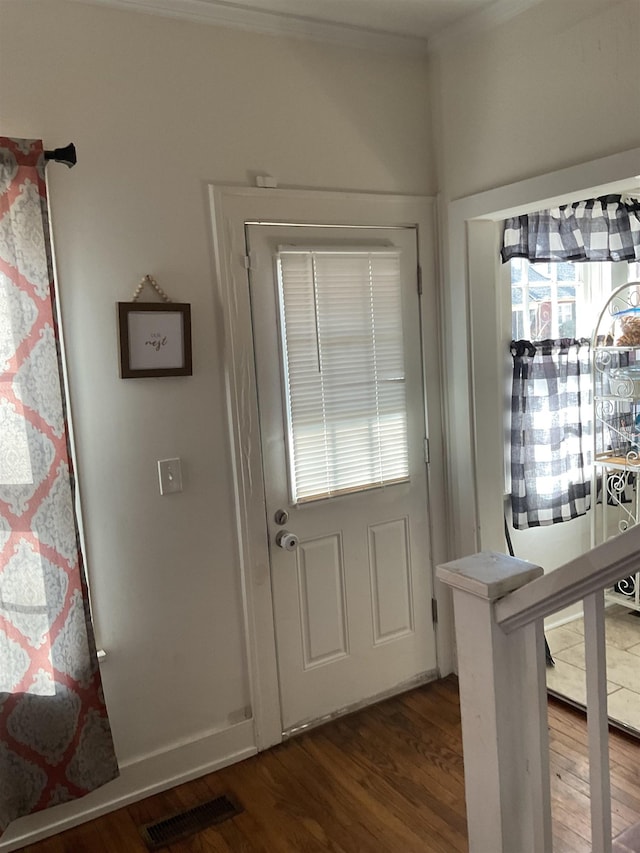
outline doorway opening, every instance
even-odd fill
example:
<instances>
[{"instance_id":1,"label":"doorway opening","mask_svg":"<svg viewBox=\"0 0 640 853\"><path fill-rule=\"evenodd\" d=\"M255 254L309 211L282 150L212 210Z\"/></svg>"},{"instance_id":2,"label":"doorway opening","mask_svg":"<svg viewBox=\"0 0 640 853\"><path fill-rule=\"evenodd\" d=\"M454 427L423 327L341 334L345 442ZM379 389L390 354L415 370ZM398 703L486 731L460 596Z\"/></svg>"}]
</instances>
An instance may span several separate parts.
<instances>
[{"instance_id":1,"label":"doorway opening","mask_svg":"<svg viewBox=\"0 0 640 853\"><path fill-rule=\"evenodd\" d=\"M511 284L521 288L517 310L529 310L530 332L544 330L560 333L562 323L570 322L580 306L567 307L573 294L561 276L542 285L549 289L535 293L540 280L532 282L521 270L513 283L508 269L501 265L498 258L502 221L509 217L593 197L623 192L636 184L640 151L633 151L452 203L450 210L452 241L459 240L469 248L467 269L451 254L449 262L454 273L462 274L469 306L468 320L473 349L467 366L472 396L469 413L474 439L467 461L474 473L472 496L456 496L462 514L473 512L477 523L475 543L466 546L465 551L492 549L504 552L504 511L509 517L505 486L505 434L509 425L510 400L505 379L511 372L510 342L516 320L516 330L524 332L524 315L515 319ZM564 524L512 532L515 555L542 566L548 572L587 551L590 546L589 514ZM559 678L561 663L575 666L581 652L580 615L576 610L556 614L547 631L557 665L551 678ZM636 269L611 269L611 282L605 282L606 272L600 269L600 297L623 275L636 275ZM631 687L623 680L609 691L610 716L621 716L615 709L615 695L618 691L621 705L630 697L621 692ZM616 659L635 653L628 644L626 648L608 650L610 673L618 669ZM526 285L540 298L525 307L523 292ZM465 374L465 366L458 357L457 372ZM592 280L586 283L594 288L597 304L598 288ZM551 278L549 268L539 278ZM554 197L549 197L548 188L553 187ZM557 637L548 631L559 628ZM608 607L608 616L614 617L613 609ZM640 677L635 685L640 692Z\"/></svg>"}]
</instances>

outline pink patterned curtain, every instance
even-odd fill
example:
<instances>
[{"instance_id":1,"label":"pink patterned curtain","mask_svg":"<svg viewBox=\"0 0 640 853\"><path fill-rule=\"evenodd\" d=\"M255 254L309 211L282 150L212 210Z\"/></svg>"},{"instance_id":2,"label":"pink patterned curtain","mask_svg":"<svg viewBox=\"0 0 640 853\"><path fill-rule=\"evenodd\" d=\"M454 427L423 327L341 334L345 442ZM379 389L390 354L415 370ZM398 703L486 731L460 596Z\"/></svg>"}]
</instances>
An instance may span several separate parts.
<instances>
[{"instance_id":1,"label":"pink patterned curtain","mask_svg":"<svg viewBox=\"0 0 640 853\"><path fill-rule=\"evenodd\" d=\"M43 147L41 141L0 139L0 834L13 819L82 796L119 775L101 685L77 533L72 472L61 380L48 226Z\"/></svg>"}]
</instances>

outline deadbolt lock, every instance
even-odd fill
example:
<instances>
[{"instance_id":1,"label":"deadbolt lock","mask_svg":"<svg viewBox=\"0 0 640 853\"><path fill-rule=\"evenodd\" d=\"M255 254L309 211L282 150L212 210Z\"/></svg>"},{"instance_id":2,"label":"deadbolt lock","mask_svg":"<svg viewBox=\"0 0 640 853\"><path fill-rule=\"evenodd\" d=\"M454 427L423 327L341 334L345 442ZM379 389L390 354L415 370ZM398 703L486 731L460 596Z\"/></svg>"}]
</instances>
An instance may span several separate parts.
<instances>
[{"instance_id":1,"label":"deadbolt lock","mask_svg":"<svg viewBox=\"0 0 640 853\"><path fill-rule=\"evenodd\" d=\"M274 519L275 523L279 525L283 525L287 523L289 516L287 511L283 509L278 509L274 515Z\"/></svg>"}]
</instances>

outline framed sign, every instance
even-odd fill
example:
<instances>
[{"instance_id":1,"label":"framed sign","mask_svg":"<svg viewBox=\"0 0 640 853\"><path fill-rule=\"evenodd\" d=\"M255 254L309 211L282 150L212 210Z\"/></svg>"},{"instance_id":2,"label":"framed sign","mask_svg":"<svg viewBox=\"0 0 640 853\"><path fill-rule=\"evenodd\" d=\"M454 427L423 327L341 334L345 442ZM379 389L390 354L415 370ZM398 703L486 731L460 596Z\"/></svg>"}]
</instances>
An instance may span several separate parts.
<instances>
[{"instance_id":1,"label":"framed sign","mask_svg":"<svg viewBox=\"0 0 640 853\"><path fill-rule=\"evenodd\" d=\"M192 375L191 325L190 305L185 303L131 302L118 304L119 337L120 345L120 374L122 378L167 377Z\"/></svg>"}]
</instances>

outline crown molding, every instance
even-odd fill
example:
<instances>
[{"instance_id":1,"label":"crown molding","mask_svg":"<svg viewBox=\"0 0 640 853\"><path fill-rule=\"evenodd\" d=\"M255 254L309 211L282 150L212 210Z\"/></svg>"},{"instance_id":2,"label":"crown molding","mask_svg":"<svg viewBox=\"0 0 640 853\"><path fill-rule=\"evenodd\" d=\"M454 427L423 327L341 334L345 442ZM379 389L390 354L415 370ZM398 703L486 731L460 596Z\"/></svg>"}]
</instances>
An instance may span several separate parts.
<instances>
[{"instance_id":1,"label":"crown molding","mask_svg":"<svg viewBox=\"0 0 640 853\"><path fill-rule=\"evenodd\" d=\"M491 5L483 9L440 31L428 39L428 47L429 53L438 53L450 49L454 44L462 39L494 28L519 15L530 8L544 1L542 0L496 0Z\"/></svg>"},{"instance_id":2,"label":"crown molding","mask_svg":"<svg viewBox=\"0 0 640 853\"><path fill-rule=\"evenodd\" d=\"M428 51L427 39L399 35L348 25L328 22L306 17L249 9L224 0L73 0L76 2L156 15L195 22L239 29L263 34L301 38L388 53L398 53L414 55L426 55Z\"/></svg>"}]
</instances>

